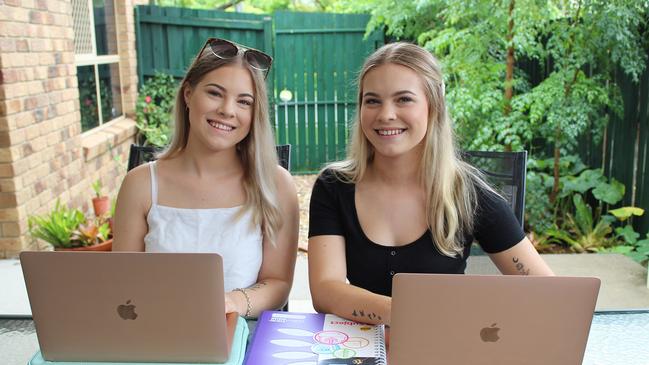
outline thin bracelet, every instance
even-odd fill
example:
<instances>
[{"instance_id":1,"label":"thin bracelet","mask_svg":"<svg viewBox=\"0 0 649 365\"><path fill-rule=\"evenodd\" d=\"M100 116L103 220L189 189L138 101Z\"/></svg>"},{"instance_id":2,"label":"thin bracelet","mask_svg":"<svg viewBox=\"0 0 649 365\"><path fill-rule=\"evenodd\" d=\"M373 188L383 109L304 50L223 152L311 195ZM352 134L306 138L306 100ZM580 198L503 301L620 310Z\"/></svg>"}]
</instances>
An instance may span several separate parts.
<instances>
[{"instance_id":1,"label":"thin bracelet","mask_svg":"<svg viewBox=\"0 0 649 365\"><path fill-rule=\"evenodd\" d=\"M241 288L236 288L232 290L235 291L240 291L244 296L246 300L247 306L246 312L244 316L246 318L250 316L252 308L251 306L251 302L248 294L245 289Z\"/></svg>"}]
</instances>

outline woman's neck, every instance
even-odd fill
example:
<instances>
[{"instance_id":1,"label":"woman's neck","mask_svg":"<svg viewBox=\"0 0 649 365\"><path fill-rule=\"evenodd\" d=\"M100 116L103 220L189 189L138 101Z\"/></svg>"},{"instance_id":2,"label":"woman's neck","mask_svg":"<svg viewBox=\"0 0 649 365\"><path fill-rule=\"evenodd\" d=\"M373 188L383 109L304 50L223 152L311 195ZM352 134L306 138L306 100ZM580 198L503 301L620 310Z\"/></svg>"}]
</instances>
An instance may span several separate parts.
<instances>
[{"instance_id":1,"label":"woman's neck","mask_svg":"<svg viewBox=\"0 0 649 365\"><path fill-rule=\"evenodd\" d=\"M421 156L417 154L403 155L405 156L391 157L379 156L375 155L373 161L368 165L367 174L370 179L389 185L397 187L408 187L419 184L420 172L420 162Z\"/></svg>"},{"instance_id":2,"label":"woman's neck","mask_svg":"<svg viewBox=\"0 0 649 365\"><path fill-rule=\"evenodd\" d=\"M230 175L241 173L243 169L241 161L238 156L235 148L219 151L212 151L197 144L188 143L186 148L182 151L178 158L181 165L188 173L196 174L198 178L206 176L213 177L217 176Z\"/></svg>"}]
</instances>

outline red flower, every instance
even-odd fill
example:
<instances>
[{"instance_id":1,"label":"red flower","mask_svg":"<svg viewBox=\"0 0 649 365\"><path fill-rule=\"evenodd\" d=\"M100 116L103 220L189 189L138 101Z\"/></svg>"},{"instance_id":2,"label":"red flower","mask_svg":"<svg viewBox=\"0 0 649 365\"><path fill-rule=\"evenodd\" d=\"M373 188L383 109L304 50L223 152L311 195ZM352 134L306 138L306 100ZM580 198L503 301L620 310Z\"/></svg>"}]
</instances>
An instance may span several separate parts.
<instances>
[{"instance_id":1,"label":"red flower","mask_svg":"<svg viewBox=\"0 0 649 365\"><path fill-rule=\"evenodd\" d=\"M146 96L145 98L145 102L148 104L149 103L151 103L152 99L150 96Z\"/></svg>"},{"instance_id":2,"label":"red flower","mask_svg":"<svg viewBox=\"0 0 649 365\"><path fill-rule=\"evenodd\" d=\"M92 103L93 102L89 99L87 97L84 101L84 103L86 106L90 106Z\"/></svg>"}]
</instances>

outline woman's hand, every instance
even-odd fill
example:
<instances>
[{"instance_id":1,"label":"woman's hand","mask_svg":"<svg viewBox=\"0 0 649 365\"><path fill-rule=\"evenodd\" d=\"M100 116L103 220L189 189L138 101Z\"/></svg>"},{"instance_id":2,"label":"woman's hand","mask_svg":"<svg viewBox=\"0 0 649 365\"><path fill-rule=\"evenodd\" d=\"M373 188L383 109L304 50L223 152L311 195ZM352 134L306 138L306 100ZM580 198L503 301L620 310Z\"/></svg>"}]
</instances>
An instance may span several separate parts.
<instances>
[{"instance_id":1,"label":"woman's hand","mask_svg":"<svg viewBox=\"0 0 649 365\"><path fill-rule=\"evenodd\" d=\"M237 312L236 304L235 303L231 297L231 292L225 294L225 313Z\"/></svg>"},{"instance_id":2,"label":"woman's hand","mask_svg":"<svg viewBox=\"0 0 649 365\"><path fill-rule=\"evenodd\" d=\"M225 293L225 314L229 313L236 312L243 317L246 313L246 309L245 297L243 297L243 293L235 291Z\"/></svg>"}]
</instances>

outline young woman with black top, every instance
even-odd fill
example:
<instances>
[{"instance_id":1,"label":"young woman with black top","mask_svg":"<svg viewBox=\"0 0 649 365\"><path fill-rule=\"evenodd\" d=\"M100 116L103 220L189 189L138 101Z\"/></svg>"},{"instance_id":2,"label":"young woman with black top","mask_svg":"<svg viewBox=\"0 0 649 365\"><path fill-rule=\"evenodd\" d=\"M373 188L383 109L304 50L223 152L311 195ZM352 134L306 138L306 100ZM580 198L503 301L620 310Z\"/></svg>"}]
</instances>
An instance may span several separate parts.
<instances>
[{"instance_id":1,"label":"young woman with black top","mask_svg":"<svg viewBox=\"0 0 649 365\"><path fill-rule=\"evenodd\" d=\"M534 275L554 275L532 246L505 200L484 181L477 170L461 160L455 145L451 122L446 110L443 79L438 61L422 47L406 43L392 43L382 47L367 59L359 76L358 111L347 159L330 165L321 173L314 186L310 204L309 247L309 277L314 309L361 322L390 324L391 293L392 277L399 272L422 273L464 273L471 243L476 240L503 274Z\"/></svg>"}]
</instances>

